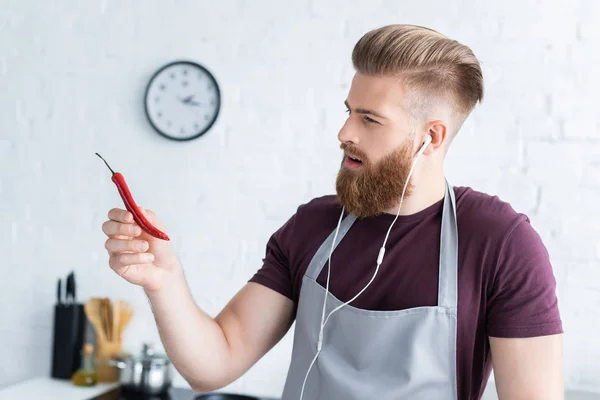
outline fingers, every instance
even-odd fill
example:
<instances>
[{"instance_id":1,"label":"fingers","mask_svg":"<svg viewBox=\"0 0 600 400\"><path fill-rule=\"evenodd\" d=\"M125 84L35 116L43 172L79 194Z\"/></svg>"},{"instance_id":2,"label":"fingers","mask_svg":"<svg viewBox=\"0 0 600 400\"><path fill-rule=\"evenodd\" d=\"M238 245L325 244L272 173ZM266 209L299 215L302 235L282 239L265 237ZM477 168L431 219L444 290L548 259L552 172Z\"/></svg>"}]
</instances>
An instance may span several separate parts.
<instances>
[{"instance_id":1,"label":"fingers","mask_svg":"<svg viewBox=\"0 0 600 400\"><path fill-rule=\"evenodd\" d=\"M124 223L134 223L133 214L127 210L119 208L114 208L108 211L108 218L113 221Z\"/></svg>"},{"instance_id":2,"label":"fingers","mask_svg":"<svg viewBox=\"0 0 600 400\"><path fill-rule=\"evenodd\" d=\"M108 220L103 223L102 230L108 237L105 243L105 247L109 254L109 265L112 270L129 282L140 285L145 285L147 280L151 279L157 272L152 273L152 264L155 258L153 254L148 252L149 248L149 241L136 239L136 237L142 234L142 230L138 224L136 224L132 213L126 209L114 208L108 211ZM148 220L152 221L155 217L154 213L139 206L139 210L145 215Z\"/></svg>"},{"instance_id":3,"label":"fingers","mask_svg":"<svg viewBox=\"0 0 600 400\"><path fill-rule=\"evenodd\" d=\"M108 211L108 219L118 222L125 223L134 223L133 214L129 211L125 209L118 208L114 208ZM152 221L156 219L156 214L152 211L148 209L138 206L139 211L149 220Z\"/></svg>"},{"instance_id":4,"label":"fingers","mask_svg":"<svg viewBox=\"0 0 600 400\"><path fill-rule=\"evenodd\" d=\"M109 266L116 272L121 275L131 266L141 264L147 264L151 263L154 259L154 255L151 253L112 253L109 259Z\"/></svg>"},{"instance_id":5,"label":"fingers","mask_svg":"<svg viewBox=\"0 0 600 400\"><path fill-rule=\"evenodd\" d=\"M112 220L110 220L103 223L102 227L102 231L108 236L122 235L125 236L139 236L142 232L140 227L132 223L123 223Z\"/></svg>"},{"instance_id":6,"label":"fingers","mask_svg":"<svg viewBox=\"0 0 600 400\"><path fill-rule=\"evenodd\" d=\"M105 245L106 250L110 253L127 252L144 252L148 250L149 246L148 242L143 240L135 240L121 239L112 237L106 240Z\"/></svg>"}]
</instances>

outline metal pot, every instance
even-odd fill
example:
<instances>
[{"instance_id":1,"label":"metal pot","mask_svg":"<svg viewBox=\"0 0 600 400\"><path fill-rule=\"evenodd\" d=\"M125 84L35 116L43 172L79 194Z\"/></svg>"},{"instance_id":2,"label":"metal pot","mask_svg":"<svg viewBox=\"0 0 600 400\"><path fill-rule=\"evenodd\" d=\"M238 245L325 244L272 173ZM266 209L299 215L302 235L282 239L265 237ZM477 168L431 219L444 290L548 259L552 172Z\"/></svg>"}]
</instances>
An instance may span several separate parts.
<instances>
[{"instance_id":1,"label":"metal pot","mask_svg":"<svg viewBox=\"0 0 600 400\"><path fill-rule=\"evenodd\" d=\"M126 390L152 395L160 395L167 391L170 387L172 382L171 363L167 356L162 354L156 354L149 344L143 344L143 348L141 354L137 356L126 354L120 356L115 360L110 360L109 364L120 369L120 375L119 380L120 386Z\"/></svg>"}]
</instances>

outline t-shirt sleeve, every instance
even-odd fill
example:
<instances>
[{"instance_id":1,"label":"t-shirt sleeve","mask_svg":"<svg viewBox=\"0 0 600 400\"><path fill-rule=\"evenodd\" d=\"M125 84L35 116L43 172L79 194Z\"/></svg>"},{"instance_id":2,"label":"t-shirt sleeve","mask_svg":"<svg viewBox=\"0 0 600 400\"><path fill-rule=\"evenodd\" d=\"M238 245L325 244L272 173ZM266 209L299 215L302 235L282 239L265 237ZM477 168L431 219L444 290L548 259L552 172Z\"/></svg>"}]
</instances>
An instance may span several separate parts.
<instances>
[{"instance_id":1,"label":"t-shirt sleeve","mask_svg":"<svg viewBox=\"0 0 600 400\"><path fill-rule=\"evenodd\" d=\"M282 226L275 232L271 236L267 242L265 254L262 266L249 281L263 285L293 300L293 282L290 271L289 254L288 244L291 237L296 216L294 215Z\"/></svg>"},{"instance_id":2,"label":"t-shirt sleeve","mask_svg":"<svg viewBox=\"0 0 600 400\"><path fill-rule=\"evenodd\" d=\"M548 253L540 237L530 224L527 218L523 218L513 229L505 239L499 256L494 279L488 296L487 319L487 330L489 335L494 337L515 338L521 338L563 333L556 292L556 282Z\"/></svg>"}]
</instances>

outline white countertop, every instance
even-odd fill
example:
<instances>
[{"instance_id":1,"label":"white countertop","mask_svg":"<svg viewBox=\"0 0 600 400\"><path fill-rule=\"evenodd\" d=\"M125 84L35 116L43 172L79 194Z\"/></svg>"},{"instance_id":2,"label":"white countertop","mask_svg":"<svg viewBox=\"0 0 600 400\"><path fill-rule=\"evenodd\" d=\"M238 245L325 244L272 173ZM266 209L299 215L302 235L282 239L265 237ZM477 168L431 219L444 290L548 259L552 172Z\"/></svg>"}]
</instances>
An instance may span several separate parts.
<instances>
[{"instance_id":1,"label":"white countertop","mask_svg":"<svg viewBox=\"0 0 600 400\"><path fill-rule=\"evenodd\" d=\"M39 399L81 400L86 400L92 398L110 390L119 385L116 383L100 383L92 387L82 387L74 386L70 380L60 380L47 377L40 377L31 379L0 389L0 400Z\"/></svg>"}]
</instances>

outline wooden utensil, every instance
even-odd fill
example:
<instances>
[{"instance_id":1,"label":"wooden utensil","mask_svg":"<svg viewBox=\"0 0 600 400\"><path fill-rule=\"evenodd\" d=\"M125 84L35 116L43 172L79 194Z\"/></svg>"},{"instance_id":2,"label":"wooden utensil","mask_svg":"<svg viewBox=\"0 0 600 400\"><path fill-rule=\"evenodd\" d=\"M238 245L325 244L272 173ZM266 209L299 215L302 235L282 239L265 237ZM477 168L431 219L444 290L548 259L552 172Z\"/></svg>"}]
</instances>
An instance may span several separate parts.
<instances>
[{"instance_id":1,"label":"wooden utensil","mask_svg":"<svg viewBox=\"0 0 600 400\"><path fill-rule=\"evenodd\" d=\"M122 341L113 334L116 325L113 320L114 316L114 311L110 299L106 298L92 298L85 304L84 308L88 319L95 329L97 342L96 363L98 382L117 382L119 375L119 369L110 364L110 360L114 360L121 351Z\"/></svg>"},{"instance_id":2,"label":"wooden utensil","mask_svg":"<svg viewBox=\"0 0 600 400\"><path fill-rule=\"evenodd\" d=\"M107 337L109 341L113 341L114 339L112 336L112 320L111 303L110 299L106 298L104 299L105 303L106 323L105 330L106 328Z\"/></svg>"},{"instance_id":3,"label":"wooden utensil","mask_svg":"<svg viewBox=\"0 0 600 400\"><path fill-rule=\"evenodd\" d=\"M101 317L102 323L102 328L103 334L107 341L109 340L107 331L106 330L107 321L106 320L106 306L105 299L101 297L100 302Z\"/></svg>"},{"instance_id":4,"label":"wooden utensil","mask_svg":"<svg viewBox=\"0 0 600 400\"><path fill-rule=\"evenodd\" d=\"M101 340L105 341L107 340L103 326L102 307L102 301L97 298L93 298L85 303L84 308L85 313L88 319L94 328L97 335Z\"/></svg>"},{"instance_id":5,"label":"wooden utensil","mask_svg":"<svg viewBox=\"0 0 600 400\"><path fill-rule=\"evenodd\" d=\"M118 328L118 341L122 340L123 331L124 331L131 319L133 315L133 310L131 306L127 303L123 301L119 301L120 317L119 316L120 322Z\"/></svg>"},{"instance_id":6,"label":"wooden utensil","mask_svg":"<svg viewBox=\"0 0 600 400\"><path fill-rule=\"evenodd\" d=\"M111 338L112 336L113 340L117 340L121 341L121 338L119 334L120 327L121 321L120 322L121 316L121 303L120 301L116 301L113 306L111 333Z\"/></svg>"}]
</instances>

